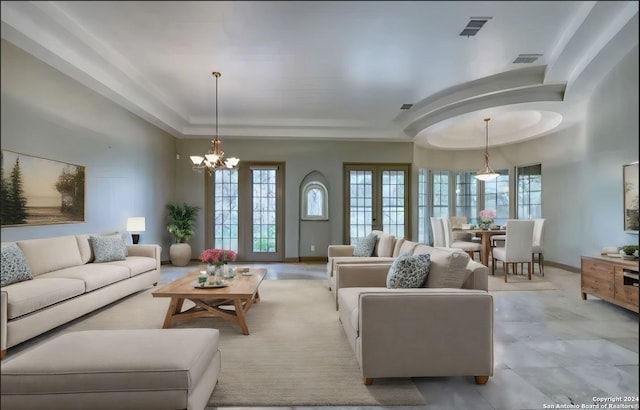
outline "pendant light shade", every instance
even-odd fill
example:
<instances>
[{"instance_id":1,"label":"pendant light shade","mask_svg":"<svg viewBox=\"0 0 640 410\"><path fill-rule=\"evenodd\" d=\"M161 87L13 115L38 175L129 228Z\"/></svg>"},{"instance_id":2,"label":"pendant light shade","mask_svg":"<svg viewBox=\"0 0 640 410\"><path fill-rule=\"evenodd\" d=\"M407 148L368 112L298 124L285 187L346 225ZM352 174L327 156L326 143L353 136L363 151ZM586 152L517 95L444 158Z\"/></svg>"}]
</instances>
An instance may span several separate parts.
<instances>
[{"instance_id":1,"label":"pendant light shade","mask_svg":"<svg viewBox=\"0 0 640 410\"><path fill-rule=\"evenodd\" d=\"M489 181L496 178L500 175L494 171L489 165L488 142L488 124L491 119L489 118L485 118L485 134L486 138L485 153L484 155L485 159L484 167L479 170L476 176L477 179L483 181Z\"/></svg>"}]
</instances>

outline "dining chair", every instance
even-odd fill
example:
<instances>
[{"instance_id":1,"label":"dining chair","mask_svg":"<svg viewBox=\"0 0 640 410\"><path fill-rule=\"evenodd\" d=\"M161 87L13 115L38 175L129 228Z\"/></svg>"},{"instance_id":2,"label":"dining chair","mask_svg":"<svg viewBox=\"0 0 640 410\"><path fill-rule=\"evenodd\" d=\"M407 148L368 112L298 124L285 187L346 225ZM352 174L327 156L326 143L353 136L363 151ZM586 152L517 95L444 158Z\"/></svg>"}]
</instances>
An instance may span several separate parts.
<instances>
[{"instance_id":1,"label":"dining chair","mask_svg":"<svg viewBox=\"0 0 640 410\"><path fill-rule=\"evenodd\" d=\"M446 247L445 236L443 222L442 223L443 218L439 217L430 217L431 224L433 237L433 247Z\"/></svg>"},{"instance_id":2,"label":"dining chair","mask_svg":"<svg viewBox=\"0 0 640 410\"><path fill-rule=\"evenodd\" d=\"M481 259L482 246L481 244L469 241L457 240L454 236L453 232L449 218L442 218L442 222L444 234L445 242L445 247L454 249L458 249L462 250L468 254L473 261L474 259L474 255L476 251Z\"/></svg>"},{"instance_id":3,"label":"dining chair","mask_svg":"<svg viewBox=\"0 0 640 410\"><path fill-rule=\"evenodd\" d=\"M496 247L492 249L492 275L495 275L495 267L498 260L502 261L504 276L504 281L507 282L507 277L509 270L509 265L513 266L515 272L518 263L526 263L528 267L528 279L531 280L532 270L532 260L534 220L521 220L509 219L506 225L506 235L504 247Z\"/></svg>"},{"instance_id":4,"label":"dining chair","mask_svg":"<svg viewBox=\"0 0 640 410\"><path fill-rule=\"evenodd\" d=\"M539 270L542 276L544 276L544 244L543 246L545 220L543 217L538 219L534 219L533 243L532 246L532 264L537 254L538 264Z\"/></svg>"}]
</instances>

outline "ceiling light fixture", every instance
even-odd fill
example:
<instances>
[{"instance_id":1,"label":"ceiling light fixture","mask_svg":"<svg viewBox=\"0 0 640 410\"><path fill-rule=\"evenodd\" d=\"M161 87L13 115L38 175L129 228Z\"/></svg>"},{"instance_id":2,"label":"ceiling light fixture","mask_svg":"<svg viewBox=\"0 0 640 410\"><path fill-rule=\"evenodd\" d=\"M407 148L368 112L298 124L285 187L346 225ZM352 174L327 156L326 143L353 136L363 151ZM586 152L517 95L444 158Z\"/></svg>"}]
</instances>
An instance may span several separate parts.
<instances>
[{"instance_id":1,"label":"ceiling light fixture","mask_svg":"<svg viewBox=\"0 0 640 410\"><path fill-rule=\"evenodd\" d=\"M485 124L486 135L485 158L485 164L483 168L479 170L476 176L477 180L486 181L493 180L500 175L494 171L489 165L488 142L488 125L491 118L484 118Z\"/></svg>"},{"instance_id":2,"label":"ceiling light fixture","mask_svg":"<svg viewBox=\"0 0 640 410\"><path fill-rule=\"evenodd\" d=\"M205 169L206 169L210 176L215 171L222 168L231 169L237 166L240 160L235 157L224 159L224 153L221 149L222 143L218 136L218 79L222 74L219 72L215 71L211 74L216 78L215 85L215 134L214 138L211 142L211 149L203 156L189 156L193 163L193 169L200 172Z\"/></svg>"}]
</instances>

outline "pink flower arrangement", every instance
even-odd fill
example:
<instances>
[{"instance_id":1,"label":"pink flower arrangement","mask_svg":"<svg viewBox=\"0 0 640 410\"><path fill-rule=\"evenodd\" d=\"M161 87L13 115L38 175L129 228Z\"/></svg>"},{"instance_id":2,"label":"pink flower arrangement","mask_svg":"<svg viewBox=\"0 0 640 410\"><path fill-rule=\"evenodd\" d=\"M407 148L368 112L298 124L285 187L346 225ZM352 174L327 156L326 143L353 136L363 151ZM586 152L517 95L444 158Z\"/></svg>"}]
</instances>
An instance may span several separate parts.
<instances>
[{"instance_id":1,"label":"pink flower arrangement","mask_svg":"<svg viewBox=\"0 0 640 410\"><path fill-rule=\"evenodd\" d=\"M481 211L480 211L479 215L482 222L493 223L494 219L496 215L496 211L492 209L486 209Z\"/></svg>"},{"instance_id":2,"label":"pink flower arrangement","mask_svg":"<svg viewBox=\"0 0 640 410\"><path fill-rule=\"evenodd\" d=\"M237 256L236 252L232 250L222 249L210 248L204 250L199 256L199 260L206 263L213 264L219 266L223 265L235 260Z\"/></svg>"}]
</instances>

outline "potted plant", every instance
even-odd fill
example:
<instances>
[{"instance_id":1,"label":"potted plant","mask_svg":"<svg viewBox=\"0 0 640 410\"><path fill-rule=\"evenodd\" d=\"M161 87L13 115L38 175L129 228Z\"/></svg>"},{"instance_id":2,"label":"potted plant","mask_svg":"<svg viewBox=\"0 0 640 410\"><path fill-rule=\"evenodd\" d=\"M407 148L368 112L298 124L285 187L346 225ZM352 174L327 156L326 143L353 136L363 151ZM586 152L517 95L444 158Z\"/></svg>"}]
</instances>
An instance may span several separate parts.
<instances>
[{"instance_id":1,"label":"potted plant","mask_svg":"<svg viewBox=\"0 0 640 410\"><path fill-rule=\"evenodd\" d=\"M626 246L622 246L620 253L621 254L623 259L630 260L634 260L638 258L639 252L639 246L637 245L624 245Z\"/></svg>"},{"instance_id":2,"label":"potted plant","mask_svg":"<svg viewBox=\"0 0 640 410\"><path fill-rule=\"evenodd\" d=\"M168 232L173 235L175 242L171 246L169 252L171 263L175 266L186 266L191 259L191 247L187 242L194 233L194 223L198 213L199 207L189 205L185 203L183 205L171 204L167 205L169 220L167 227Z\"/></svg>"}]
</instances>

